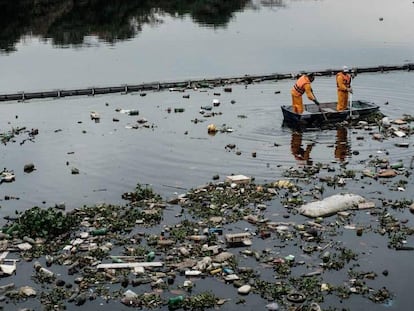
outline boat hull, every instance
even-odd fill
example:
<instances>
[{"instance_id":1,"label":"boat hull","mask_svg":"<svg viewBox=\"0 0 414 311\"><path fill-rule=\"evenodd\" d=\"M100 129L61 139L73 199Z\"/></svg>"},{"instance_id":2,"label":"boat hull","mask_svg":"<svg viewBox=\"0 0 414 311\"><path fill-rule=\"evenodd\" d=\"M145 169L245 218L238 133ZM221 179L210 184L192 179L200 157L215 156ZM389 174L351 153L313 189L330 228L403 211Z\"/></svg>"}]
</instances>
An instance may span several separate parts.
<instances>
[{"instance_id":1,"label":"boat hull","mask_svg":"<svg viewBox=\"0 0 414 311\"><path fill-rule=\"evenodd\" d=\"M292 110L292 106L281 106L284 120L283 121L284 125L291 127L321 127L325 125L333 124L350 119L354 120L357 119L361 120L361 119L379 111L379 106L373 103L364 101L357 100L352 102L352 107L342 111L336 111L336 102L320 103L319 107L315 104L308 104L304 105L304 113L300 114L294 113Z\"/></svg>"}]
</instances>

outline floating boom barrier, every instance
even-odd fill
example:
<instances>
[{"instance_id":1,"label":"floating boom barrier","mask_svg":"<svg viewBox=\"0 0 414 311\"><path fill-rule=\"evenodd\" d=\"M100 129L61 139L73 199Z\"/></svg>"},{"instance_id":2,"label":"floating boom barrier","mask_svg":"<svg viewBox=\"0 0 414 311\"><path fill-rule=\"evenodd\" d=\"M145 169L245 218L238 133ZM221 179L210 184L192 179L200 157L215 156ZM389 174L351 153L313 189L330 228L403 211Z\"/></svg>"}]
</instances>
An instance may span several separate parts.
<instances>
[{"instance_id":1,"label":"floating boom barrier","mask_svg":"<svg viewBox=\"0 0 414 311\"><path fill-rule=\"evenodd\" d=\"M277 73L265 75L246 75L238 77L202 79L166 82L154 82L131 85L125 85L109 87L92 87L80 89L63 89L47 91L29 92L21 92L9 94L0 94L0 102L9 101L23 101L31 99L58 98L73 96L91 96L103 94L118 93L125 93L151 91L159 91L167 89L181 90L199 88L211 88L233 84L246 84L257 83L265 81L291 79L297 78L303 72L294 74L290 73L281 74ZM368 73L398 71L410 71L414 70L414 63L408 63L403 65L389 65L370 67L356 67L350 69L354 75L364 73ZM312 71L316 76L330 76L334 75L342 69L327 69L320 71Z\"/></svg>"}]
</instances>

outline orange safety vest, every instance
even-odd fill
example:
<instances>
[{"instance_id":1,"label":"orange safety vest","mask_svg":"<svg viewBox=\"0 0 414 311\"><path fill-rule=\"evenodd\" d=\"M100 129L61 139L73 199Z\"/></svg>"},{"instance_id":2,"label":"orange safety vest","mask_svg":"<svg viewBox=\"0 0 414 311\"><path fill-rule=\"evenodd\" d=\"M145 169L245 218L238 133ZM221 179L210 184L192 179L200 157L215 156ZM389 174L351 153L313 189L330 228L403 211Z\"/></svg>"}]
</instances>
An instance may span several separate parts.
<instances>
[{"instance_id":1,"label":"orange safety vest","mask_svg":"<svg viewBox=\"0 0 414 311\"><path fill-rule=\"evenodd\" d=\"M340 87L338 83L338 77L341 76L342 76L343 82L347 88L350 88L351 82L351 75L341 72L338 72L340 73L337 73L336 78L337 76L336 82L337 80L337 85L338 89Z\"/></svg>"},{"instance_id":2,"label":"orange safety vest","mask_svg":"<svg viewBox=\"0 0 414 311\"><path fill-rule=\"evenodd\" d=\"M304 94L305 92L305 85L311 83L307 75L302 75L297 81L294 85L292 91L294 90L298 93L297 96L300 96Z\"/></svg>"}]
</instances>

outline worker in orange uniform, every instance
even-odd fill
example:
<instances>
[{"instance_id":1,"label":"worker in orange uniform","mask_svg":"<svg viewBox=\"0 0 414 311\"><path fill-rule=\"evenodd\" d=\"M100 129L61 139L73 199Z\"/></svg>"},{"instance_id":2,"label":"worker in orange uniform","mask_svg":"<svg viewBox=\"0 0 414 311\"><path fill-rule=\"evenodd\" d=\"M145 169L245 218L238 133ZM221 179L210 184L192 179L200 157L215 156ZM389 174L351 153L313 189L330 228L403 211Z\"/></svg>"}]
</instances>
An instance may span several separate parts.
<instances>
[{"instance_id":1,"label":"worker in orange uniform","mask_svg":"<svg viewBox=\"0 0 414 311\"><path fill-rule=\"evenodd\" d=\"M347 66L343 66L343 67L342 71L337 73L336 77L337 89L337 94L338 98L337 105L337 111L342 111L346 109L347 109L348 99L348 93L352 93L351 82L351 75L349 74L349 70Z\"/></svg>"},{"instance_id":2,"label":"worker in orange uniform","mask_svg":"<svg viewBox=\"0 0 414 311\"><path fill-rule=\"evenodd\" d=\"M314 76L313 72L308 74L303 74L297 81L294 85L291 91L292 99L293 112L295 113L302 114L304 110L303 105L302 96L305 92L308 98L308 99L314 102L318 105L320 104L316 99L311 88L311 84L314 80Z\"/></svg>"}]
</instances>

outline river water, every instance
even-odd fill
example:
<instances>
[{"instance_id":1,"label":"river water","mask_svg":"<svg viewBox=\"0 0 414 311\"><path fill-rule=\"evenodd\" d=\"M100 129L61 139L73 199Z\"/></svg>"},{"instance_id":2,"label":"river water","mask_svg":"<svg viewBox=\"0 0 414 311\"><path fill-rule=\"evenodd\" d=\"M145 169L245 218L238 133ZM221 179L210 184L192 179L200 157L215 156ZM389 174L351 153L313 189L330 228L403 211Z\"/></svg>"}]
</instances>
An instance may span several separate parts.
<instances>
[{"instance_id":1,"label":"river water","mask_svg":"<svg viewBox=\"0 0 414 311\"><path fill-rule=\"evenodd\" d=\"M223 88L179 92L169 91L91 96L0 103L0 133L18 127L40 130L32 140L25 132L0 147L0 166L16 172L16 181L0 185L0 217L10 216L33 206L52 206L63 202L68 210L97 202L122 203L121 194L133 190L137 183L149 185L166 199L209 181L217 174L222 181L227 175L242 174L254 177L258 183L279 179L284 170L302 164L291 153L292 131L282 126L281 105L290 103L290 89L295 81L290 79L247 85L232 85L232 92L224 92ZM328 1L304 1L257 1L240 6L221 23L201 22L187 13L179 17L157 11L151 17L151 23L140 23L138 29L125 39L109 43L102 38L103 28L87 33L80 43L57 43L54 35L59 29L37 36L38 31L27 31L13 44L13 48L0 54L0 77L1 93L122 85L146 82L238 76L246 74L293 73L305 70L321 70L332 68L414 63L414 30L412 26L413 2L404 0ZM354 98L376 102L383 113L393 119L412 112L414 89L414 73L402 72L360 74L353 79ZM314 143L311 155L313 161L323 162L340 161L336 156L337 132L332 130L306 132L300 137L304 145ZM350 146L347 158L352 164L354 150L365 156L391 149L392 142L358 141L357 134L349 131L346 138ZM335 77L317 77L312 86L319 101L334 101L336 97ZM405 310L409 303L409 289L394 276L399 302L393 309ZM388 152L391 160L408 159L413 155L412 138L408 138L411 147ZM220 100L220 106L214 108L215 116L207 117L200 113L201 107L211 105L214 99ZM232 130L213 135L206 133L209 124ZM99 123L90 119L90 111L97 111L102 116ZM37 170L25 174L23 167L32 162ZM121 110L139 110L139 116L130 116ZM146 118L148 127L136 122ZM377 310L371 306L364 306L364 310ZM72 174L72 168L77 168L80 174ZM183 112L174 112L174 108L183 108ZM353 164L358 167L358 156ZM233 143L234 149L226 148Z\"/></svg>"}]
</instances>

